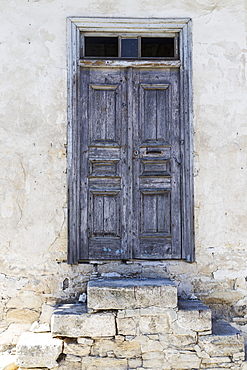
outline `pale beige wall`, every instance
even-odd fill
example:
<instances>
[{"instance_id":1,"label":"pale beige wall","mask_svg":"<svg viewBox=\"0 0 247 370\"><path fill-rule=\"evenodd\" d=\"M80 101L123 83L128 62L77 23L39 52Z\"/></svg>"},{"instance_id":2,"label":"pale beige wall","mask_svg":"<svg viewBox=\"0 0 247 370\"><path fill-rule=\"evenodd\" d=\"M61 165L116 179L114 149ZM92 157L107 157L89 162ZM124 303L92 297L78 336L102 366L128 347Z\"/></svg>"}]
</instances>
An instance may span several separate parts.
<instances>
[{"instance_id":1,"label":"pale beige wall","mask_svg":"<svg viewBox=\"0 0 247 370\"><path fill-rule=\"evenodd\" d=\"M32 321L39 320L45 323L49 318L51 305L58 301L77 297L85 288L86 281L95 270L95 265L68 266L66 262L66 147L67 115L66 16L171 17L191 17L193 21L193 68L195 151L196 263L170 262L124 264L114 263L98 266L99 273L107 276L119 274L143 276L169 276L177 280L180 293L188 294L193 291L206 302L212 304L223 303L230 307L232 317L239 312L245 315L247 263L247 135L246 42L247 12L245 0L134 0L0 0L0 63L1 73L0 94L1 150L0 201L1 223L0 260L0 345L15 341L20 332L29 328Z\"/></svg>"}]
</instances>

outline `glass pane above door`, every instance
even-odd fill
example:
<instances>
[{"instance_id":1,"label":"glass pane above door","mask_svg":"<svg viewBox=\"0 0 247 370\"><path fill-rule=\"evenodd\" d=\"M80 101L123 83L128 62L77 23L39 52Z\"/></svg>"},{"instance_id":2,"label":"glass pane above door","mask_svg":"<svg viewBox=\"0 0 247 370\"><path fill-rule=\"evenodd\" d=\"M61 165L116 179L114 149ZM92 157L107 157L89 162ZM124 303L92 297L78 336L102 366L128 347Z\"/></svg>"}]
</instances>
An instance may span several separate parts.
<instances>
[{"instance_id":1,"label":"glass pane above door","mask_svg":"<svg viewBox=\"0 0 247 370\"><path fill-rule=\"evenodd\" d=\"M81 58L106 59L108 58L113 59L178 59L178 37L144 37L138 36L128 37L119 35L114 37L110 36L101 37L99 36L86 36L82 37Z\"/></svg>"}]
</instances>

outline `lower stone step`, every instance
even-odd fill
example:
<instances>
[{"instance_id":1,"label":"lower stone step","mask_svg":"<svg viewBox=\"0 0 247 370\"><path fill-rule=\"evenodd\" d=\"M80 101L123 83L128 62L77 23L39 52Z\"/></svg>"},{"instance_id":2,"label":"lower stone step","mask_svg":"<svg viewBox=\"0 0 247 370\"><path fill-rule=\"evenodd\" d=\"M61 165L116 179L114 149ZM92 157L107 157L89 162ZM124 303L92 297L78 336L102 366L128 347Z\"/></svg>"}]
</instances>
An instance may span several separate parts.
<instances>
[{"instance_id":1,"label":"lower stone step","mask_svg":"<svg viewBox=\"0 0 247 370\"><path fill-rule=\"evenodd\" d=\"M182 329L183 327L187 333L191 332L196 332L201 335L212 334L212 323L211 310L199 300L191 300L179 299L178 302L177 325Z\"/></svg>"},{"instance_id":2,"label":"lower stone step","mask_svg":"<svg viewBox=\"0 0 247 370\"><path fill-rule=\"evenodd\" d=\"M207 368L229 368L233 370L238 369L242 369L242 360L243 362L245 357L244 346L244 339L240 332L224 320L213 320L212 325L212 335L207 335L199 336L198 341L198 345L200 348L200 354L202 358L202 364Z\"/></svg>"},{"instance_id":3,"label":"lower stone step","mask_svg":"<svg viewBox=\"0 0 247 370\"><path fill-rule=\"evenodd\" d=\"M93 280L88 283L88 288L87 292L88 300L88 309L93 311L102 310L115 310L132 309L149 307L174 308L177 306L177 289L174 283L168 279L99 279L97 280Z\"/></svg>"},{"instance_id":4,"label":"lower stone step","mask_svg":"<svg viewBox=\"0 0 247 370\"><path fill-rule=\"evenodd\" d=\"M51 321L51 329L53 337L70 337L74 338L79 337L110 337L116 335L115 315L111 312L103 312L91 314L88 314L86 304L66 304L61 306L54 310Z\"/></svg>"}]
</instances>

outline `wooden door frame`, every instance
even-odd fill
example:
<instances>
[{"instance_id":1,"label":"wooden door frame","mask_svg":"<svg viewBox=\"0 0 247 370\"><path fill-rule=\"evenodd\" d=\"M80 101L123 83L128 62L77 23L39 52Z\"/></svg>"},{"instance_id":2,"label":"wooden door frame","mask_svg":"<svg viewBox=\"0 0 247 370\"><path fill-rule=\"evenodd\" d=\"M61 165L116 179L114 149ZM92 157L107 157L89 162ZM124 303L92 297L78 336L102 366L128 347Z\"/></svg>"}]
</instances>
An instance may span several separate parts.
<instances>
[{"instance_id":1,"label":"wooden door frame","mask_svg":"<svg viewBox=\"0 0 247 370\"><path fill-rule=\"evenodd\" d=\"M80 139L79 134L80 130L79 115L79 79L81 66L95 67L132 66L160 68L158 67L180 67L180 99L181 141L181 203L182 225L182 245L181 258L189 262L193 262L195 258L194 245L194 233L193 168L193 139L192 76L192 45L191 20L187 18L175 19L111 18L71 17L67 19L68 29L68 264L75 264L79 262L80 235L81 220L80 216L80 175ZM179 35L179 60L147 61L101 61L93 62L80 60L80 39L82 33L102 35L106 33L111 34L120 34L137 35L148 34L158 36L168 36L175 33Z\"/></svg>"}]
</instances>

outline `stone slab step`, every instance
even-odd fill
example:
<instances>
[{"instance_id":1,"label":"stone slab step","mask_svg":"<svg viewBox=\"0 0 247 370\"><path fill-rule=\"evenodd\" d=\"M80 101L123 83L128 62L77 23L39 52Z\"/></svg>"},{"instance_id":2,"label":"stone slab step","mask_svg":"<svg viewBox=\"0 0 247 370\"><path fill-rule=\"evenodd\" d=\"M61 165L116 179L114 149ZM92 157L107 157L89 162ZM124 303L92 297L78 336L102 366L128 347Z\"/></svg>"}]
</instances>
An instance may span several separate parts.
<instances>
[{"instance_id":1,"label":"stone slab step","mask_svg":"<svg viewBox=\"0 0 247 370\"><path fill-rule=\"evenodd\" d=\"M180 310L193 311L210 311L210 308L197 299L196 300L179 298L178 301L178 307Z\"/></svg>"},{"instance_id":2,"label":"stone slab step","mask_svg":"<svg viewBox=\"0 0 247 370\"><path fill-rule=\"evenodd\" d=\"M86 304L65 304L55 309L51 319L51 331L53 337L70 337L74 338L79 337L89 337L93 338L108 337L114 336L116 333L115 315L111 312L88 314Z\"/></svg>"},{"instance_id":3,"label":"stone slab step","mask_svg":"<svg viewBox=\"0 0 247 370\"><path fill-rule=\"evenodd\" d=\"M93 311L102 310L116 310L131 309L151 307L172 308L177 308L177 288L171 280L167 279L99 279L97 280L93 280L88 283L88 289L87 293L88 299L88 309Z\"/></svg>"},{"instance_id":4,"label":"stone slab step","mask_svg":"<svg viewBox=\"0 0 247 370\"><path fill-rule=\"evenodd\" d=\"M213 319L212 322L212 332L214 335L223 336L240 336L241 334L241 332L226 321L222 319Z\"/></svg>"},{"instance_id":5,"label":"stone slab step","mask_svg":"<svg viewBox=\"0 0 247 370\"><path fill-rule=\"evenodd\" d=\"M199 300L189 300L179 298L178 303L178 319L177 323L178 327L184 328L190 331L197 332L201 334L212 334L212 322L211 311L209 307L208 307Z\"/></svg>"},{"instance_id":6,"label":"stone slab step","mask_svg":"<svg viewBox=\"0 0 247 370\"><path fill-rule=\"evenodd\" d=\"M205 335L199 336L198 343L202 351L204 351L210 358L212 363L213 359L222 358L230 358L234 361L244 360L244 339L239 331L224 320L217 320L213 319L212 322L212 335Z\"/></svg>"}]
</instances>

